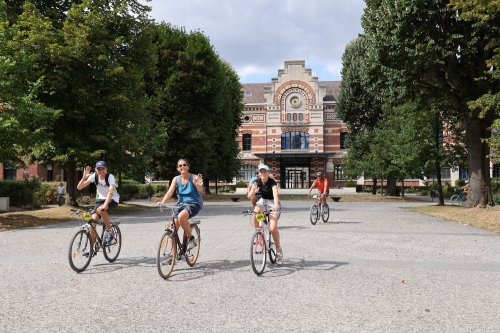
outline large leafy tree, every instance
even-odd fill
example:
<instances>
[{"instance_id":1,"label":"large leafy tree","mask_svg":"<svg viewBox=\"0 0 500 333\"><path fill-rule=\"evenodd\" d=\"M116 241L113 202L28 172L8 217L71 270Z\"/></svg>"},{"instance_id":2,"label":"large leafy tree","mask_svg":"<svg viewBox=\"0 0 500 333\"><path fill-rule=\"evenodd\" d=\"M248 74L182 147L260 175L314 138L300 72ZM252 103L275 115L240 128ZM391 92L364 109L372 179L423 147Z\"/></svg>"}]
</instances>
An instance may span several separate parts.
<instances>
[{"instance_id":1,"label":"large leafy tree","mask_svg":"<svg viewBox=\"0 0 500 333\"><path fill-rule=\"evenodd\" d=\"M476 100L468 103L469 108L481 112L481 116L493 113L497 115L491 128L495 134L490 138L486 140L489 146L493 149L490 156L500 160L500 118L498 113L500 109L500 92L496 89L492 89L485 93ZM451 0L449 5L460 13L460 20L473 22L478 21L491 21L494 17L499 15L500 11L500 1L496 0ZM484 74L494 80L500 80L500 36L496 36L490 36L486 48L493 51L493 55L486 62L488 69Z\"/></svg>"},{"instance_id":2,"label":"large leafy tree","mask_svg":"<svg viewBox=\"0 0 500 333\"><path fill-rule=\"evenodd\" d=\"M36 58L37 68L36 75L44 80L36 99L51 108L61 110L62 114L55 123L53 140L38 143L32 151L39 160L57 162L66 167L68 176L68 192L74 199L76 188L74 181L77 166L94 162L98 158L115 157L121 154L140 155L139 145L129 143L132 137L144 142L145 135L143 122L149 119L148 100L142 90L142 82L145 75L154 67L155 55L148 46L148 37L145 31L151 23L147 16L148 8L135 1L97 1L86 0L73 4L68 11L58 16L64 18L55 20L52 16L45 16L34 4L27 2L13 27L18 33L13 38L12 48L17 52L23 50ZM113 167L113 159L108 163Z\"/></svg>"},{"instance_id":3,"label":"large leafy tree","mask_svg":"<svg viewBox=\"0 0 500 333\"><path fill-rule=\"evenodd\" d=\"M487 65L494 55L493 49L489 45L488 41L499 38L500 15L497 13L485 19L460 20L460 12L448 7L449 1L441 0L424 1L416 0L403 0L395 2L388 0L366 0L367 7L362 18L362 24L366 35L373 43L372 53L377 57L391 80L407 90L398 92L401 98L413 92L413 88L424 89L448 100L454 107L444 111L463 127L467 140L468 164L471 180L467 206L471 207L493 203L488 190L490 181L489 172L488 146L481 140L490 138L491 134L490 128L495 118L495 112L482 113L476 109L469 107L468 103L475 100L489 92L497 94L500 88L498 78L486 74L491 66Z\"/></svg>"},{"instance_id":4,"label":"large leafy tree","mask_svg":"<svg viewBox=\"0 0 500 333\"><path fill-rule=\"evenodd\" d=\"M237 171L237 147L235 139L237 127L240 123L241 105L241 86L234 70L219 57L207 37L199 31L192 31L188 33L183 29L162 23L156 26L155 42L158 55L157 74L149 84L149 91L158 106L156 121L163 123L166 129L166 140L152 161L157 175L164 179L172 179L176 174L176 164L178 159L183 158L189 160L192 173L203 173L207 191L209 180L231 179Z\"/></svg>"},{"instance_id":5,"label":"large leafy tree","mask_svg":"<svg viewBox=\"0 0 500 333\"><path fill-rule=\"evenodd\" d=\"M42 90L43 78L37 75L38 70L35 56L25 48L15 49L13 37L17 34L6 14L7 8L4 1L0 1L0 162L14 166L24 166L28 160L24 155L28 148L39 142L45 142L51 139L51 130L55 121L61 114L41 103L37 99ZM44 26L43 19L37 23Z\"/></svg>"}]
</instances>

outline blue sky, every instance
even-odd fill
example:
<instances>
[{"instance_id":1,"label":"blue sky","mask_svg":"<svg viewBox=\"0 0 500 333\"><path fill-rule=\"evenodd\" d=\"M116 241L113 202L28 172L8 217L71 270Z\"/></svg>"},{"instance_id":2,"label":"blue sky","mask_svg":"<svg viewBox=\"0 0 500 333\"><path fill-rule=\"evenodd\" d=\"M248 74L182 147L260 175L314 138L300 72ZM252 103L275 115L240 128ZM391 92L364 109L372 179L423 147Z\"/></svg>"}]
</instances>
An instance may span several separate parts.
<instances>
[{"instance_id":1,"label":"blue sky","mask_svg":"<svg viewBox=\"0 0 500 333\"><path fill-rule=\"evenodd\" d=\"M322 81L340 80L341 58L346 45L362 32L360 19L366 4L361 0L311 0L307 1L289 0L254 0L250 1L228 0L153 0L145 4L153 8L150 14L157 22L165 21L175 26L183 27L188 31L200 29L208 36L215 49L223 59L229 62L238 73L242 83L251 83L270 82L272 78L277 77L277 71L284 67L284 60L306 60L306 68L311 68L313 73Z\"/></svg>"}]
</instances>

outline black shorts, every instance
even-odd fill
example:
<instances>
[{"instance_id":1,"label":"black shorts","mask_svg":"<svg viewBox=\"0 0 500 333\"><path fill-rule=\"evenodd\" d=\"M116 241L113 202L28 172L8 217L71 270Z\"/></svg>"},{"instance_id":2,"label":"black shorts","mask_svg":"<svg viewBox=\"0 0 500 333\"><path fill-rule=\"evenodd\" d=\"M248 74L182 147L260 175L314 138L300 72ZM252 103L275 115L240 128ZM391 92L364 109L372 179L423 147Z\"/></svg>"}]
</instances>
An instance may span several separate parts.
<instances>
[{"instance_id":1,"label":"black shorts","mask_svg":"<svg viewBox=\"0 0 500 333\"><path fill-rule=\"evenodd\" d=\"M97 209L98 208L102 205L104 204L105 200L101 199L97 200L96 199L94 210L96 210L96 214L98 214ZM107 211L111 210L117 207L118 205L117 201L111 200L108 205L108 209Z\"/></svg>"}]
</instances>

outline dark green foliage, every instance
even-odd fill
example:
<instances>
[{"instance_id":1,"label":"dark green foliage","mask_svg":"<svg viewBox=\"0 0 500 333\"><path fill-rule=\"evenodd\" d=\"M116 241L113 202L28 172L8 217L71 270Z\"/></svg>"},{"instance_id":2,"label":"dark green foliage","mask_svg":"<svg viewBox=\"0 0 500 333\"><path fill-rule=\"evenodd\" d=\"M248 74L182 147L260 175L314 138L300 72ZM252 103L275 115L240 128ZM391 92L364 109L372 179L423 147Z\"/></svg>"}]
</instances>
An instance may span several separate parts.
<instances>
[{"instance_id":1,"label":"dark green foliage","mask_svg":"<svg viewBox=\"0 0 500 333\"><path fill-rule=\"evenodd\" d=\"M235 187L238 188L247 188L248 184L246 182L239 180L241 181L236 182Z\"/></svg>"}]
</instances>

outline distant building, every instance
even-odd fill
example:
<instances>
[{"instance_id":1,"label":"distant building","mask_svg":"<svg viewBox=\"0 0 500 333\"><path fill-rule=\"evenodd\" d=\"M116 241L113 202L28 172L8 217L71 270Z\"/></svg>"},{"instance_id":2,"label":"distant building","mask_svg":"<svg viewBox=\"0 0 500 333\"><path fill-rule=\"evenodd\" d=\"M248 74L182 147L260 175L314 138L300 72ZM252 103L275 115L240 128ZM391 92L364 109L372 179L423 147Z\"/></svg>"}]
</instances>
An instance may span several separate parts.
<instances>
[{"instance_id":1,"label":"distant building","mask_svg":"<svg viewBox=\"0 0 500 333\"><path fill-rule=\"evenodd\" d=\"M339 93L340 81L319 81L317 76L312 76L311 70L305 67L305 60L285 61L283 69L278 70L278 76L267 83L243 84L244 106L243 124L239 130L240 157L242 164L240 180L249 180L254 174L258 164L265 163L271 168L271 172L282 188L309 188L317 172L323 172L329 181L330 186L343 186L346 180L342 172L342 158L346 152L344 143L348 133L346 124L337 118L335 112L336 99Z\"/></svg>"}]
</instances>

